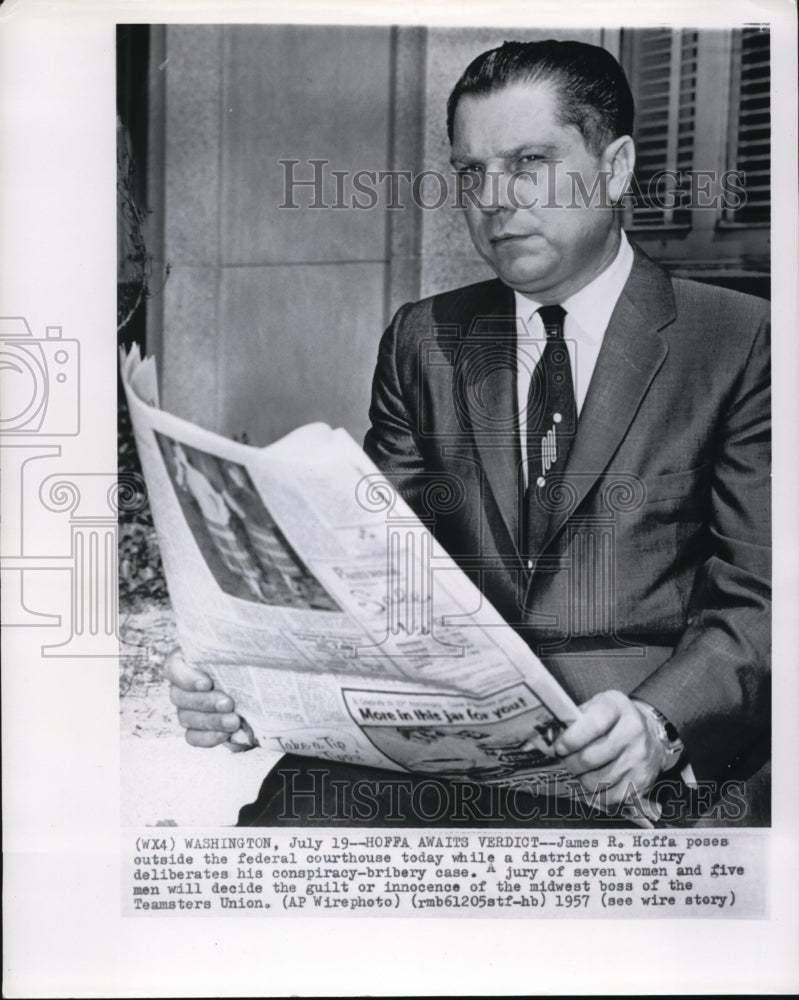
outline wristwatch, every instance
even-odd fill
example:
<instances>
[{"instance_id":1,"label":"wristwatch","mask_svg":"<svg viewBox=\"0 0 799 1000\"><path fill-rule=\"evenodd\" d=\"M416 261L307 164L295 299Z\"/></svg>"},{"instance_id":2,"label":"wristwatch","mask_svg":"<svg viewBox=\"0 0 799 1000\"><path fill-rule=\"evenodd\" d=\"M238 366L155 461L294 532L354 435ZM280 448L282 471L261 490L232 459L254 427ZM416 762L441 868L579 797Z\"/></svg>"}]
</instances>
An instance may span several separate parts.
<instances>
[{"instance_id":1,"label":"wristwatch","mask_svg":"<svg viewBox=\"0 0 799 1000\"><path fill-rule=\"evenodd\" d=\"M666 756L662 771L666 772L677 766L685 751L684 744L675 727L661 712L645 701L638 699L634 699L638 705L646 711L655 721L659 740L664 748Z\"/></svg>"}]
</instances>

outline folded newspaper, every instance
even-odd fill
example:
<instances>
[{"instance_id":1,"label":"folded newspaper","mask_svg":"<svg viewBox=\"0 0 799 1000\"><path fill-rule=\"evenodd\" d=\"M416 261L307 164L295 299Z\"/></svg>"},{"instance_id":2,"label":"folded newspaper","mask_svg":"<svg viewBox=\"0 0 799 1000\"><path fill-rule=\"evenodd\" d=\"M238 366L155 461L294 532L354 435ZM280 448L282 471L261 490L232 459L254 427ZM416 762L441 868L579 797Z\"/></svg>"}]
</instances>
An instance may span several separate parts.
<instances>
[{"instance_id":1,"label":"folded newspaper","mask_svg":"<svg viewBox=\"0 0 799 1000\"><path fill-rule=\"evenodd\" d=\"M579 709L518 634L500 616L347 433L320 423L303 426L266 448L253 448L209 432L159 408L155 362L134 348L122 357L123 381L183 653L231 696L244 723L235 740L240 744L342 762L488 784L518 785L532 793L581 796L580 784L556 763L551 747L559 732L579 715Z\"/></svg>"}]
</instances>

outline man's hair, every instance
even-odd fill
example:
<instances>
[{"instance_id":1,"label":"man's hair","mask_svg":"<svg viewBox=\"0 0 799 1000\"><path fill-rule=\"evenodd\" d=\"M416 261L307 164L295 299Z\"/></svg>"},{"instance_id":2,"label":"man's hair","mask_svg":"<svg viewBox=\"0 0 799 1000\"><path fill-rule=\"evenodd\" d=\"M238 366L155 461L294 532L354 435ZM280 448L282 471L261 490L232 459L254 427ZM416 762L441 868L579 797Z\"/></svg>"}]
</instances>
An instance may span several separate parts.
<instances>
[{"instance_id":1,"label":"man's hair","mask_svg":"<svg viewBox=\"0 0 799 1000\"><path fill-rule=\"evenodd\" d=\"M561 124L575 126L582 135L584 143L596 156L614 138L633 133L634 103L625 74L616 59L605 48L581 42L549 40L532 42L506 41L502 46L482 53L466 69L452 91L447 103L447 126L449 139L452 144L455 113L461 97L485 95L514 84L547 82L555 86L559 101L558 116Z\"/></svg>"}]
</instances>

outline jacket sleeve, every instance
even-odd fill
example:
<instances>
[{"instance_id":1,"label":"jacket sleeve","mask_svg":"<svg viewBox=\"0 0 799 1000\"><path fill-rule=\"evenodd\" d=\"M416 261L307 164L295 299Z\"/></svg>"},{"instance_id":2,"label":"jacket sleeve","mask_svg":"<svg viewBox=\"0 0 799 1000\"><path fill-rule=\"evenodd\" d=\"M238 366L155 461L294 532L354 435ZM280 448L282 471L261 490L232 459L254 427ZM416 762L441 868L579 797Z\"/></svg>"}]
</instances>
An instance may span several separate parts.
<instances>
[{"instance_id":1,"label":"jacket sleeve","mask_svg":"<svg viewBox=\"0 0 799 1000\"><path fill-rule=\"evenodd\" d=\"M421 497L426 477L425 464L417 438L419 387L413 384L413 360L408 358L403 368L404 377L400 378L398 353L410 354L401 350L401 334L411 306L407 305L400 308L381 339L372 387L371 403L369 413L371 425L365 437L364 450L369 457L388 478L409 505L420 515Z\"/></svg>"},{"instance_id":2,"label":"jacket sleeve","mask_svg":"<svg viewBox=\"0 0 799 1000\"><path fill-rule=\"evenodd\" d=\"M764 321L758 330L736 388L722 418L715 446L711 492L711 517L707 528L710 554L699 572L688 606L688 625L670 659L630 694L654 705L674 724L684 741L690 762L699 778L719 778L736 759L767 739L770 723L771 569L770 526L770 358L768 321Z\"/></svg>"}]
</instances>

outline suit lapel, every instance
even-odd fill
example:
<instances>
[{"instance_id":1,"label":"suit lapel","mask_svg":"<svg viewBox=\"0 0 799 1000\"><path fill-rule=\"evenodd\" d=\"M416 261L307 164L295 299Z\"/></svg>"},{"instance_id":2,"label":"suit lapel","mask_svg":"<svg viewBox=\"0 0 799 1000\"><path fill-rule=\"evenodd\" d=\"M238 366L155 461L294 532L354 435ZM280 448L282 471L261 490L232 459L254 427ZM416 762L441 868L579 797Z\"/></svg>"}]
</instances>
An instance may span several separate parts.
<instances>
[{"instance_id":1,"label":"suit lapel","mask_svg":"<svg viewBox=\"0 0 799 1000\"><path fill-rule=\"evenodd\" d=\"M667 341L657 332L674 319L675 309L670 279L660 268L636 250L635 263L609 322L578 423L577 433L564 472L573 492L568 508L552 514L544 541L546 547L581 503L607 467L633 420L644 396L668 352Z\"/></svg>"},{"instance_id":2,"label":"suit lapel","mask_svg":"<svg viewBox=\"0 0 799 1000\"><path fill-rule=\"evenodd\" d=\"M676 315L670 277L635 247L635 260L630 276L611 317L578 423L578 430L564 474L572 479L576 500L566 509L553 514L543 544L547 546L575 511L607 467L632 422L646 392L669 351L665 340L659 333ZM497 280L484 287L478 302L465 297L455 315L462 340L455 365L455 408L465 416L504 529L520 559L519 538L519 515L522 493L516 383L516 340L515 301L512 291Z\"/></svg>"},{"instance_id":3,"label":"suit lapel","mask_svg":"<svg viewBox=\"0 0 799 1000\"><path fill-rule=\"evenodd\" d=\"M518 549L520 488L519 480L520 458L516 380L516 329L514 296L510 289L497 281L492 283L490 294L484 297L476 309L466 307L460 321L463 339L456 363L455 378L456 404L466 417L485 476L500 515L501 524L507 532L514 548Z\"/></svg>"}]
</instances>

